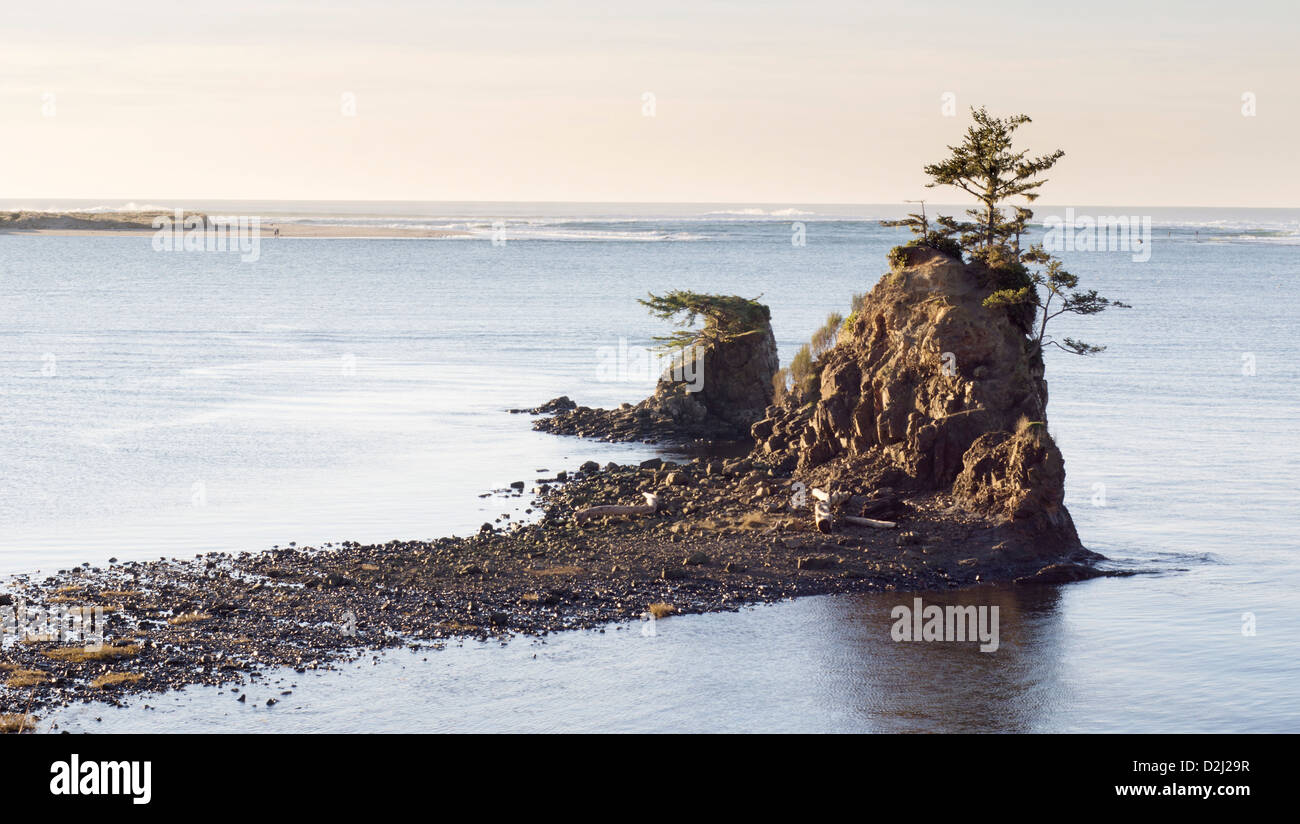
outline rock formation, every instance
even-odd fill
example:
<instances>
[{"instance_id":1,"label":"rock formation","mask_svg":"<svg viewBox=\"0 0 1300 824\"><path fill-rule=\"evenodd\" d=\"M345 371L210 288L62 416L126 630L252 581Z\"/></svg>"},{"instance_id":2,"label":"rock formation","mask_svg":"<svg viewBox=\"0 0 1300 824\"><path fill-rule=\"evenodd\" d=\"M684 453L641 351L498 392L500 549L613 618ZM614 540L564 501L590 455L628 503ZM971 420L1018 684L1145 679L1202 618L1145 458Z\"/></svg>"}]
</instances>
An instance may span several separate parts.
<instances>
[{"instance_id":1,"label":"rock formation","mask_svg":"<svg viewBox=\"0 0 1300 824\"><path fill-rule=\"evenodd\" d=\"M540 431L599 438L612 441L669 441L745 439L752 424L763 416L773 399L773 378L779 363L768 307L754 304L757 316L747 333L717 340L703 335L699 343L682 349L658 381L654 394L637 404L625 404L614 411L572 405L568 398L556 399L532 411L555 411L554 416L537 420L533 426Z\"/></svg>"},{"instance_id":2,"label":"rock formation","mask_svg":"<svg viewBox=\"0 0 1300 824\"><path fill-rule=\"evenodd\" d=\"M818 484L848 487L867 493L882 487L950 493L956 506L997 523L1014 523L1054 546L1078 546L1077 534L1063 504L1064 460L1047 431L1045 417L1047 391L1041 355L1018 321L1005 309L982 306L991 280L989 270L923 247L908 247L895 269L881 279L856 312L847 319L834 348L821 357L808 381L753 425L754 455Z\"/></svg>"}]
</instances>

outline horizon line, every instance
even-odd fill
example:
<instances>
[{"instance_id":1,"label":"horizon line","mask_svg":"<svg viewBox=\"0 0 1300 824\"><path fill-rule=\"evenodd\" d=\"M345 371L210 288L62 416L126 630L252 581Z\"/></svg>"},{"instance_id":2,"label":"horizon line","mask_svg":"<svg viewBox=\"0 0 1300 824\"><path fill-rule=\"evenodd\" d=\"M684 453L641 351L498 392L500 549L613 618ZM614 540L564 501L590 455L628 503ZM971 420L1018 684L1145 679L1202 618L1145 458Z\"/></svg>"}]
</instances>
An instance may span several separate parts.
<instances>
[{"instance_id":1,"label":"horizon line","mask_svg":"<svg viewBox=\"0 0 1300 824\"><path fill-rule=\"evenodd\" d=\"M404 198L389 199L377 198L346 198L332 199L310 198L218 197L126 197L0 196L0 201L38 200L61 201L144 203L151 201L229 202L308 203L346 204L351 203L420 204L507 204L530 205L625 205L648 206L662 205L691 206L819 206L826 207L907 206L909 200L847 202L843 201L743 200L524 200L446 199L424 200ZM1166 209L1213 209L1300 210L1300 205L1286 206L1245 206L1230 204L1143 204L1046 202L1030 204L1030 208L1061 207L1112 207ZM926 202L936 207L968 208L974 204L940 201Z\"/></svg>"}]
</instances>

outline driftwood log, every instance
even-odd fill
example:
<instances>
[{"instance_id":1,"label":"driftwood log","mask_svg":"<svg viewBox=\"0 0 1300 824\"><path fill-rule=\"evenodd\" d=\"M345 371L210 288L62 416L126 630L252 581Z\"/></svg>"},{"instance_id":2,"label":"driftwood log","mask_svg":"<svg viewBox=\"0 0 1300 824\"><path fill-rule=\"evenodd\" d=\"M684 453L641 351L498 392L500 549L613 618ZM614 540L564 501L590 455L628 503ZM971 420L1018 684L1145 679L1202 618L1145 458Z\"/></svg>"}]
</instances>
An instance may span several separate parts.
<instances>
[{"instance_id":1,"label":"driftwood log","mask_svg":"<svg viewBox=\"0 0 1300 824\"><path fill-rule=\"evenodd\" d=\"M819 500L814 503L814 516L816 527L820 532L828 534L832 532L833 520L830 505L825 501Z\"/></svg>"},{"instance_id":2,"label":"driftwood log","mask_svg":"<svg viewBox=\"0 0 1300 824\"><path fill-rule=\"evenodd\" d=\"M644 515L653 514L658 511L660 504L658 496L649 492L643 493L647 503L643 505L604 505L589 507L575 512L573 517L576 523L584 523L593 518L612 515Z\"/></svg>"},{"instance_id":3,"label":"driftwood log","mask_svg":"<svg viewBox=\"0 0 1300 824\"><path fill-rule=\"evenodd\" d=\"M811 494L815 500L813 507L815 523L817 530L827 535L833 531L834 521L832 513L832 507L838 507L849 498L849 494L844 492L830 492L813 487Z\"/></svg>"},{"instance_id":4,"label":"driftwood log","mask_svg":"<svg viewBox=\"0 0 1300 824\"><path fill-rule=\"evenodd\" d=\"M834 520L831 508L840 506L851 497L847 492L829 492L814 488L810 492L816 500L813 508L816 527L820 532L827 534L833 532ZM891 529L897 526L896 522L862 517L844 515L840 517L846 524L882 529Z\"/></svg>"}]
</instances>

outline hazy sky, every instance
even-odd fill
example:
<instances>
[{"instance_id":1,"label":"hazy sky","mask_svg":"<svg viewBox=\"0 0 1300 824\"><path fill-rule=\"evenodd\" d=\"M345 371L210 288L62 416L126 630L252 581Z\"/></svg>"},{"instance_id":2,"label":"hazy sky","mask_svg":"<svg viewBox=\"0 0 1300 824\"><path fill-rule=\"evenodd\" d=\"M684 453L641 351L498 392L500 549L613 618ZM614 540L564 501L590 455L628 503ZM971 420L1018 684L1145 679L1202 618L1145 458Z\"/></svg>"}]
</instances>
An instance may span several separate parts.
<instances>
[{"instance_id":1,"label":"hazy sky","mask_svg":"<svg viewBox=\"0 0 1300 824\"><path fill-rule=\"evenodd\" d=\"M816 202L871 203L925 196L920 166L940 158L965 127L967 106L986 103L996 113L1025 112L1036 120L1020 132L1031 150L1066 149L1042 197L1057 204L1299 206L1300 183L1300 5L1291 0L1048 3L1011 0L805 2L619 2L447 2L222 0L206 3L7 2L0 20L0 197L166 198ZM955 94L958 117L942 116L943 94ZM1256 116L1242 116L1243 93L1255 94ZM355 95L355 117L344 114L344 93ZM646 92L654 94L654 117L644 116Z\"/></svg>"}]
</instances>

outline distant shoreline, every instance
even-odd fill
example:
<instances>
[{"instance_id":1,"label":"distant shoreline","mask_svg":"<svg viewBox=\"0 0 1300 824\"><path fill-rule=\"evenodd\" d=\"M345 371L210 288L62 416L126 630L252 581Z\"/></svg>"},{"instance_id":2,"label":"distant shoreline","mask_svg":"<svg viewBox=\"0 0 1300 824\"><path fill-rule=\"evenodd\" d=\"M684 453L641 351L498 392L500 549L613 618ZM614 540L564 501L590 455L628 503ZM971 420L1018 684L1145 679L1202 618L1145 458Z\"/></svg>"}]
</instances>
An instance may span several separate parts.
<instances>
[{"instance_id":1,"label":"distant shoreline","mask_svg":"<svg viewBox=\"0 0 1300 824\"><path fill-rule=\"evenodd\" d=\"M159 217L172 218L175 213L164 211L102 213L77 212L21 212L0 213L0 234L34 236L149 236L157 232L153 221ZM469 232L420 228L338 224L324 225L264 221L259 225L262 239L285 238L387 239L401 238L434 238L471 237ZM207 216L197 213L190 213L194 216L207 220Z\"/></svg>"},{"instance_id":2,"label":"distant shoreline","mask_svg":"<svg viewBox=\"0 0 1300 824\"><path fill-rule=\"evenodd\" d=\"M274 228L282 229L279 238L302 239L403 239L472 237L471 233L453 231L342 225L320 226L293 224L265 225L261 227L261 239L275 239ZM156 229L29 229L17 230L0 228L0 235L71 237L96 236L127 237L152 235Z\"/></svg>"}]
</instances>

